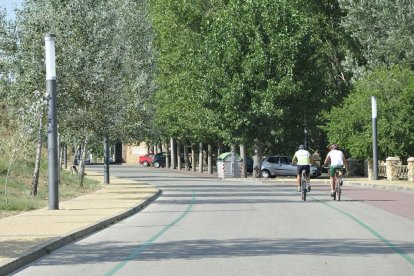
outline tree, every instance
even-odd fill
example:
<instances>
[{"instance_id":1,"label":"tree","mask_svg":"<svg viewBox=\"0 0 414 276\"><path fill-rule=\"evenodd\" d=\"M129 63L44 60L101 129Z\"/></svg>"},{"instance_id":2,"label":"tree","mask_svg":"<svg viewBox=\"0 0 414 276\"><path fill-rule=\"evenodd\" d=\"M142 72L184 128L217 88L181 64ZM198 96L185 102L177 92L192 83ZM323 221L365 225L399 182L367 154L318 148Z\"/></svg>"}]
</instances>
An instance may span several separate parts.
<instances>
[{"instance_id":1,"label":"tree","mask_svg":"<svg viewBox=\"0 0 414 276\"><path fill-rule=\"evenodd\" d=\"M361 1L339 0L341 7L346 11L346 15L343 19L342 24L361 45L362 55L349 52L346 65L354 71L357 77L377 68L385 66L400 65L414 69L414 42L412 38L414 35L414 23L412 19L414 16L414 7L412 1L408 0L404 0L396 1L392 0L372 1Z\"/></svg>"},{"instance_id":2,"label":"tree","mask_svg":"<svg viewBox=\"0 0 414 276\"><path fill-rule=\"evenodd\" d=\"M239 1L229 1L225 9L209 18L204 62L206 70L203 74L209 95L213 110L220 115L218 120L223 140L244 142L258 140L269 141L264 146L271 150L279 152L293 149L303 142L304 130L308 132L310 142L317 148L320 137L317 126L320 122L319 111L330 108L331 104L346 95L350 79L349 73L340 65L347 49L353 45L353 41L339 24L342 13L336 1L311 2L307 1L293 1L288 3L273 1L249 2Z\"/></svg>"},{"instance_id":3,"label":"tree","mask_svg":"<svg viewBox=\"0 0 414 276\"><path fill-rule=\"evenodd\" d=\"M16 50L8 55L9 60L18 60L10 71L13 81L13 89L9 89L6 94L8 101L25 129L34 134L38 120L38 115L44 104L45 83L44 78L44 35L48 32L56 33L56 41L58 92L58 129L61 141L75 146L91 137L109 135L113 141L138 139L145 128L148 111L147 99L151 97L153 91L152 72L153 61L151 44L152 36L145 10L146 1L90 1L55 1L43 0L37 1L29 0L24 2L22 10L17 13L15 40Z\"/></svg>"},{"instance_id":4,"label":"tree","mask_svg":"<svg viewBox=\"0 0 414 276\"><path fill-rule=\"evenodd\" d=\"M329 108L334 101L346 95L350 78L341 64L351 41L339 24L342 14L337 2L328 0L320 2L298 1L287 2L269 1L192 1L175 1L169 2L152 0L152 15L156 33L157 59L157 83L159 89L157 93L157 114L160 123L166 126L170 135L193 137L200 140L204 137L211 137L228 145L258 141L270 141L263 144L270 150L293 150L304 137L304 129L314 138L309 140L317 146L320 135L317 126L320 122L320 111Z\"/></svg>"},{"instance_id":5,"label":"tree","mask_svg":"<svg viewBox=\"0 0 414 276\"><path fill-rule=\"evenodd\" d=\"M370 106L371 96L377 97L378 113L377 126L378 132L378 157L384 159L389 156L399 156L403 158L414 155L414 72L406 68L395 66L390 69L386 68L379 68L374 71L355 83L355 87L345 99L342 105L334 108L329 112L325 113L325 117L327 124L322 128L327 132L330 142L334 143L338 143L349 151L352 156L358 158L366 158L372 155L372 135L371 112Z\"/></svg>"}]
</instances>

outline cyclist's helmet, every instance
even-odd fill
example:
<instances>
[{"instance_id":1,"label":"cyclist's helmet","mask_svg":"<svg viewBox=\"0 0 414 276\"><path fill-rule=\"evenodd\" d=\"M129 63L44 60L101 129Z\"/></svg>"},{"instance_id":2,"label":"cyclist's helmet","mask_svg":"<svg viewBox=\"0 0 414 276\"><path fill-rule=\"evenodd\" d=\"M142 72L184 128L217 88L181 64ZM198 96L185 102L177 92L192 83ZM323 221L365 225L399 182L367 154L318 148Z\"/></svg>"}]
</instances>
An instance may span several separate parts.
<instances>
[{"instance_id":1,"label":"cyclist's helmet","mask_svg":"<svg viewBox=\"0 0 414 276\"><path fill-rule=\"evenodd\" d=\"M300 145L299 148L300 149L298 150L305 149L305 146L304 145Z\"/></svg>"},{"instance_id":2,"label":"cyclist's helmet","mask_svg":"<svg viewBox=\"0 0 414 276\"><path fill-rule=\"evenodd\" d=\"M339 148L338 144L332 144L330 147L331 151L333 149L337 150Z\"/></svg>"}]
</instances>

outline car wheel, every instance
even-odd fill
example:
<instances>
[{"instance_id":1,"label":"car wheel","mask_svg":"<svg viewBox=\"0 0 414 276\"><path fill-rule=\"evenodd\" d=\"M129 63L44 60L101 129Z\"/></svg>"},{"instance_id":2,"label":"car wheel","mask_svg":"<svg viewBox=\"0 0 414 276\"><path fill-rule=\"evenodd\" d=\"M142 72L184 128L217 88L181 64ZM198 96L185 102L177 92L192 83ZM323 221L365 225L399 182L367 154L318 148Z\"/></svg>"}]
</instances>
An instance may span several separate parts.
<instances>
[{"instance_id":1,"label":"car wheel","mask_svg":"<svg viewBox=\"0 0 414 276\"><path fill-rule=\"evenodd\" d=\"M267 170L262 170L262 177L265 178L270 178L271 176L269 171Z\"/></svg>"},{"instance_id":2,"label":"car wheel","mask_svg":"<svg viewBox=\"0 0 414 276\"><path fill-rule=\"evenodd\" d=\"M158 162L154 162L153 164L155 168L159 168L160 167L160 163Z\"/></svg>"},{"instance_id":3,"label":"car wheel","mask_svg":"<svg viewBox=\"0 0 414 276\"><path fill-rule=\"evenodd\" d=\"M144 166L149 166L149 165L148 161L143 161L142 164Z\"/></svg>"}]
</instances>

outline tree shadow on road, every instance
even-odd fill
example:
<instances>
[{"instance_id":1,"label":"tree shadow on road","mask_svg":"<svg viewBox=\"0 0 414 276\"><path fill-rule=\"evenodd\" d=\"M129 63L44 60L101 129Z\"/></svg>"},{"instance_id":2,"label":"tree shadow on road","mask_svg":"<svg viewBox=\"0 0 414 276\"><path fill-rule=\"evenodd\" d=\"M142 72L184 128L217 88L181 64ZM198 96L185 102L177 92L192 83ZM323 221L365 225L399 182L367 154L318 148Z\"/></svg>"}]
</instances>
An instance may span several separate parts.
<instances>
[{"instance_id":1,"label":"tree shadow on road","mask_svg":"<svg viewBox=\"0 0 414 276\"><path fill-rule=\"evenodd\" d=\"M170 242L163 242L145 245L143 250L138 250L141 244L100 242L83 246L77 244L61 249L47 259L40 260L40 265L89 264L104 262L119 262L131 260L152 261L176 259L182 259L193 260L207 258L223 258L292 255L346 256L392 255L397 253L391 247L380 241L361 239L290 239L283 238L279 239L238 239L218 240L212 239L186 240ZM394 244L398 251L408 254L414 253L414 243L400 242L396 241Z\"/></svg>"}]
</instances>

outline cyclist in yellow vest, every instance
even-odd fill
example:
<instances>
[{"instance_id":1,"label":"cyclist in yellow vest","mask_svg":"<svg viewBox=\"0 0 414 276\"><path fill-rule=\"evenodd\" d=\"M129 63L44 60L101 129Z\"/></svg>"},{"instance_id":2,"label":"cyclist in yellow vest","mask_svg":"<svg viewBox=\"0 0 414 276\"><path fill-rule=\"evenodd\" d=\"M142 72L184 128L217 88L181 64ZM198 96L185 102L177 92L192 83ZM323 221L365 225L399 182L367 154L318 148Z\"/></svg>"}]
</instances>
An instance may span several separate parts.
<instances>
[{"instance_id":1,"label":"cyclist in yellow vest","mask_svg":"<svg viewBox=\"0 0 414 276\"><path fill-rule=\"evenodd\" d=\"M297 165L297 191L301 193L301 186L300 179L302 170L305 170L306 174L307 182L307 187L308 193L311 189L310 184L310 167L312 160L311 154L306 150L304 145L300 145L298 151L296 151L292 159L292 163Z\"/></svg>"}]
</instances>

